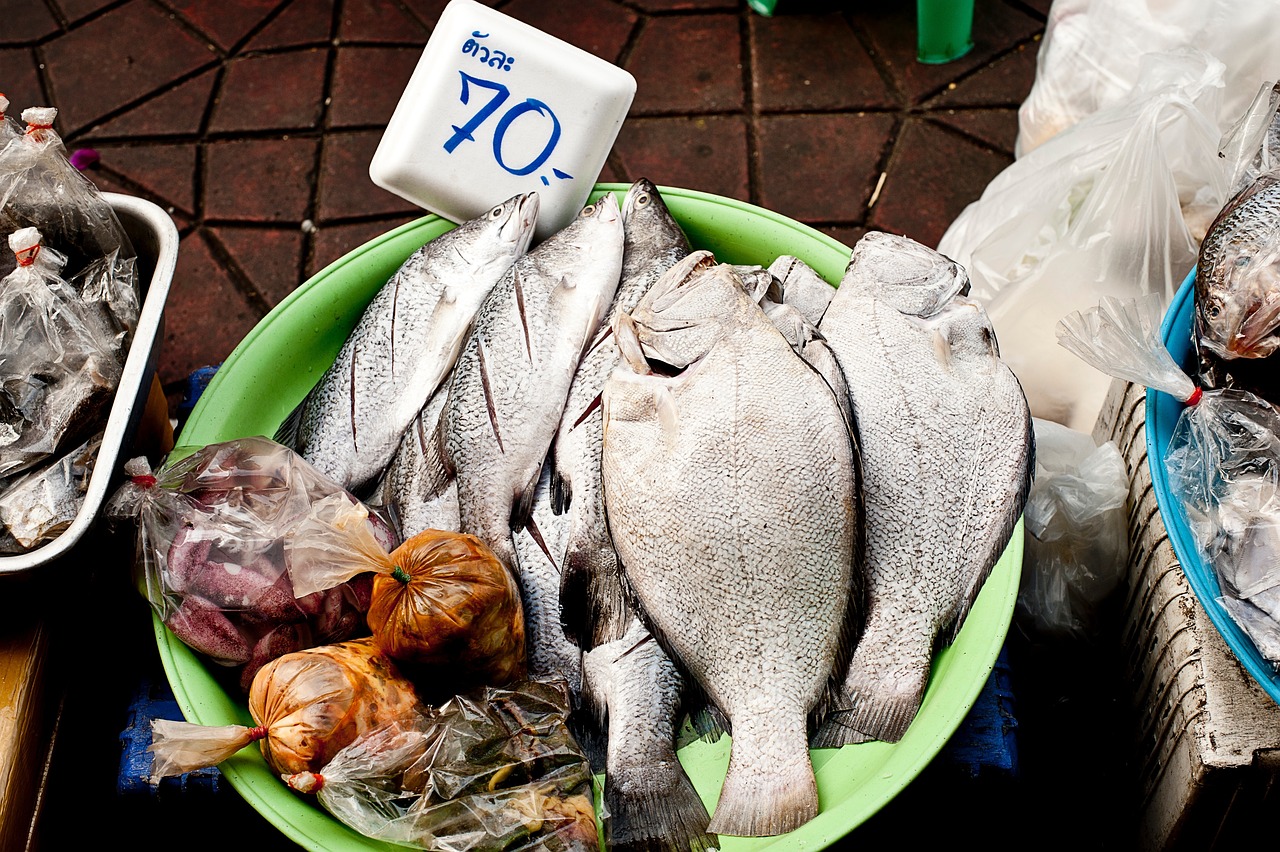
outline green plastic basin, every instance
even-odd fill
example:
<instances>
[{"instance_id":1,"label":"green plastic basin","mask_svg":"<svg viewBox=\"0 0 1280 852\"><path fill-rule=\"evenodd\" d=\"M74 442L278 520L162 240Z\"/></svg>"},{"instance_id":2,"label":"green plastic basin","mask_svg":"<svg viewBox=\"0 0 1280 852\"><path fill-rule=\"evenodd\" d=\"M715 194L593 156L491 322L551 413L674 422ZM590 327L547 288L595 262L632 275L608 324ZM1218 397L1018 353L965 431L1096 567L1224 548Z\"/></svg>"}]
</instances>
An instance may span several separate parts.
<instances>
[{"instance_id":1,"label":"green plastic basin","mask_svg":"<svg viewBox=\"0 0 1280 852\"><path fill-rule=\"evenodd\" d=\"M179 437L177 454L214 442L255 435L270 436L331 363L368 301L405 259L422 244L454 226L433 214L395 229L354 250L308 280L264 318L231 353L199 399ZM875 742L811 752L819 786L820 814L793 833L767 838L721 837L723 852L742 850L810 850L824 848L856 828L899 793L937 754L968 713L991 672L1011 621L1023 557L1021 523L981 592L954 644L938 653L922 707L903 739L895 744ZM798 256L831 282L839 282L851 249L807 226L743 202L680 188L660 187L665 202L696 248L710 249L721 262L767 265L781 253ZM371 840L337 822L317 805L291 792L268 768L255 744L220 765L225 777L252 807L301 847L317 850L401 849ZM158 652L178 703L188 720L202 725L253 724L243 699L224 690L208 664L153 617ZM695 742L679 751L682 762L709 809L714 807L729 759L729 737L715 743ZM627 184L599 184L593 199L607 190L622 200Z\"/></svg>"}]
</instances>

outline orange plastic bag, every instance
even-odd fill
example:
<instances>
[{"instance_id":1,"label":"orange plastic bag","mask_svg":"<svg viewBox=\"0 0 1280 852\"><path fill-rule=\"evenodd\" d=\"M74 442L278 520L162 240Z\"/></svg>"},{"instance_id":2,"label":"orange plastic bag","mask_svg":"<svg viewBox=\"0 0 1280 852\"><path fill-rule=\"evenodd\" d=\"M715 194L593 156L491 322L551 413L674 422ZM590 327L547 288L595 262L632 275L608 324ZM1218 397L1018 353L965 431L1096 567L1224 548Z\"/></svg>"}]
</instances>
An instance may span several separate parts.
<instances>
[{"instance_id":1,"label":"orange plastic bag","mask_svg":"<svg viewBox=\"0 0 1280 852\"><path fill-rule=\"evenodd\" d=\"M287 562L295 593L301 596L327 588L369 571L375 573L367 620L377 645L398 662L413 667L406 672L422 683L430 682L444 698L480 685L500 686L525 677L526 667L523 610L519 589L512 574L484 543L472 535L428 529L406 541L390 553L375 538L348 501L327 498L315 504L310 516L287 542Z\"/></svg>"},{"instance_id":2,"label":"orange plastic bag","mask_svg":"<svg viewBox=\"0 0 1280 852\"><path fill-rule=\"evenodd\" d=\"M264 665L253 678L247 707L256 726L202 726L186 722L157 719L152 724L153 784L160 778L219 764L256 740L270 768L281 775L320 770L344 747L371 731L395 722L416 726L434 713L420 701L412 684L369 637L288 653Z\"/></svg>"}]
</instances>

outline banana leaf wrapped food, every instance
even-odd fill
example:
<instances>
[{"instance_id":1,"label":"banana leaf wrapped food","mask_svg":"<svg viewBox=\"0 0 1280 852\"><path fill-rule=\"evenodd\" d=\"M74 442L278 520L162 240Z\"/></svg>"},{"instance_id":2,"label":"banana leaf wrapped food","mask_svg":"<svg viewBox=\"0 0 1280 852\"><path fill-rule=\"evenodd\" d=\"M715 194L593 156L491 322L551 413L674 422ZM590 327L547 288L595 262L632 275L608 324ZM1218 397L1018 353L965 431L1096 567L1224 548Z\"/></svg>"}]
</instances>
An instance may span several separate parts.
<instances>
[{"instance_id":1,"label":"banana leaf wrapped food","mask_svg":"<svg viewBox=\"0 0 1280 852\"><path fill-rule=\"evenodd\" d=\"M343 823L369 837L417 848L455 852L520 852L527 850L590 852L598 848L598 831L592 803L591 775L587 759L566 726L570 698L564 682L524 681L505 687L486 687L452 698L419 724L395 723L350 743L319 772L309 771L286 776L286 783L299 792L314 793L322 806Z\"/></svg>"}]
</instances>

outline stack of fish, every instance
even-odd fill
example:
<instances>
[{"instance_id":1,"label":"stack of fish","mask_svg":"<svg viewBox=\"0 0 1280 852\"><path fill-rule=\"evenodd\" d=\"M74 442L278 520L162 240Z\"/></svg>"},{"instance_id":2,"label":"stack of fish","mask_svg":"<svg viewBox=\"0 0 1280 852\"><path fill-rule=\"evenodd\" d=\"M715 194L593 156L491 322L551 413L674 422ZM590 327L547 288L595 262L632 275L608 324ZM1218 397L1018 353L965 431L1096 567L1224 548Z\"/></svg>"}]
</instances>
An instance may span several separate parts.
<instances>
[{"instance_id":1,"label":"stack of fish","mask_svg":"<svg viewBox=\"0 0 1280 852\"><path fill-rule=\"evenodd\" d=\"M524 599L530 676L567 681L580 710L577 730L605 776L606 840L611 848L667 850L712 848L718 834L757 836L788 832L816 816L820 806L808 748L901 738L920 707L937 643L950 641L1011 535L1029 490L1033 451L1030 413L1018 382L1002 361L984 311L967 297L966 272L946 258L906 238L871 232L857 244L838 290L794 257L781 257L767 269L727 265L692 247L654 185L640 179L621 203L607 193L562 230L528 250L537 210L537 195L518 196L424 245L377 294L330 368L276 436L390 518L406 537L427 528L462 530L483 539L517 576ZM709 815L676 758L676 735L687 713L706 734L725 730L734 736L730 764L715 813Z\"/></svg>"}]
</instances>

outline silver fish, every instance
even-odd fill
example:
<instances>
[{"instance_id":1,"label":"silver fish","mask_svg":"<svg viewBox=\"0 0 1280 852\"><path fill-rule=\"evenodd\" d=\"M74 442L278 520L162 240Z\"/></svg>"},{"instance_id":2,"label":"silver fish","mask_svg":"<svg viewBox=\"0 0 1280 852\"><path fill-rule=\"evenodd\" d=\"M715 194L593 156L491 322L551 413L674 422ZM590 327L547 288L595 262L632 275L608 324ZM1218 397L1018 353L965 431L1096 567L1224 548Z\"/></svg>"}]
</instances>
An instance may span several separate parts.
<instances>
[{"instance_id":1,"label":"silver fish","mask_svg":"<svg viewBox=\"0 0 1280 852\"><path fill-rule=\"evenodd\" d=\"M622 637L599 645L583 656L584 689L590 706L608 714L597 718L597 725L608 728L604 797L605 848L618 852L685 852L716 848L716 839L706 833L708 821L706 809L679 761L675 747L684 684L682 674L638 619L633 618Z\"/></svg>"},{"instance_id":2,"label":"silver fish","mask_svg":"<svg viewBox=\"0 0 1280 852\"><path fill-rule=\"evenodd\" d=\"M665 273L630 315L621 315L614 331L625 360L605 386L603 464L606 505L614 542L628 580L664 648L730 722L733 740L730 764L708 832L753 836L777 834L799 827L818 813L817 789L808 750L808 724L847 656L858 517L854 448L837 404L822 379L796 356L731 269L698 250ZM664 363L664 376L653 373L649 359Z\"/></svg>"},{"instance_id":3,"label":"silver fish","mask_svg":"<svg viewBox=\"0 0 1280 852\"><path fill-rule=\"evenodd\" d=\"M448 394L445 387L436 391L406 431L397 450L378 485L366 502L370 509L382 510L388 515L403 538L407 539L427 529L459 531L460 525L456 480L444 459L438 427Z\"/></svg>"},{"instance_id":4,"label":"silver fish","mask_svg":"<svg viewBox=\"0 0 1280 852\"><path fill-rule=\"evenodd\" d=\"M560 585L565 555L568 526L566 516L555 514L552 508L552 473L550 464L545 464L535 489L530 516L526 525L513 533L516 565L524 606L528 674L533 679L562 679L568 684L575 703L582 691L582 650L566 637L561 627L560 604Z\"/></svg>"},{"instance_id":5,"label":"silver fish","mask_svg":"<svg viewBox=\"0 0 1280 852\"><path fill-rule=\"evenodd\" d=\"M849 386L860 441L865 512L866 621L843 684L852 709L834 713L817 739L848 736L841 726L878 740L898 742L917 713L927 684L936 641L951 642L1010 536L1027 498L1033 471L1034 440L1027 402L1016 377L999 358L994 332L981 306L963 297L969 282L961 266L911 239L871 231L859 241L820 328L842 366Z\"/></svg>"},{"instance_id":6,"label":"silver fish","mask_svg":"<svg viewBox=\"0 0 1280 852\"><path fill-rule=\"evenodd\" d=\"M555 491L558 510L566 514L569 531L561 600L566 632L584 649L621 637L633 617L624 603L615 554L606 524L600 459L603 429L601 398L604 384L621 358L611 330L617 314L632 310L660 275L691 251L688 239L669 212L655 185L643 178L630 186L622 206L624 245L619 287L604 323L573 377L565 410L555 438Z\"/></svg>"},{"instance_id":7,"label":"silver fish","mask_svg":"<svg viewBox=\"0 0 1280 852\"><path fill-rule=\"evenodd\" d=\"M797 308L813 326L818 326L835 293L835 289L814 270L797 257L790 255L781 255L767 269L778 282L780 295L774 300Z\"/></svg>"},{"instance_id":8,"label":"silver fish","mask_svg":"<svg viewBox=\"0 0 1280 852\"><path fill-rule=\"evenodd\" d=\"M452 369L480 304L519 256L524 255L533 234L539 204L536 192L516 196L428 242L407 259L370 302L332 364L277 433L277 440L295 449L322 472L353 492L361 492L385 470L407 429Z\"/></svg>"},{"instance_id":9,"label":"silver fish","mask_svg":"<svg viewBox=\"0 0 1280 852\"><path fill-rule=\"evenodd\" d=\"M576 219L515 262L480 308L472 333L455 367L441 426L448 463L456 475L462 531L476 535L514 570L515 560L510 531L522 527L528 517L537 481L563 412L572 378L618 287L623 247L623 226L616 199L610 193L585 208Z\"/></svg>"}]
</instances>

